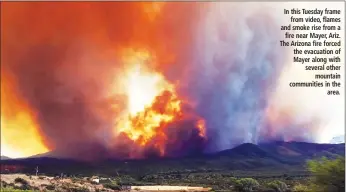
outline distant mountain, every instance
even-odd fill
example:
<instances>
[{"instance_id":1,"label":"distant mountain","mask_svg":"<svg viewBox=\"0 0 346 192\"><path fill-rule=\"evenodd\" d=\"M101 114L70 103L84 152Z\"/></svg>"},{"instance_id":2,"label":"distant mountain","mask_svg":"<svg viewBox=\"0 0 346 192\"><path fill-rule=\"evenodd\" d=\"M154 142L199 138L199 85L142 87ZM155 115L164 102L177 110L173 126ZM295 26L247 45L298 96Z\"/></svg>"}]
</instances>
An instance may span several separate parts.
<instances>
[{"instance_id":1,"label":"distant mountain","mask_svg":"<svg viewBox=\"0 0 346 192\"><path fill-rule=\"evenodd\" d=\"M49 151L51 152L41 153L43 154L38 154L28 157L29 158L40 158L44 157L45 159L45 157L50 158L64 158L63 156L55 155L57 154L53 151Z\"/></svg>"},{"instance_id":2,"label":"distant mountain","mask_svg":"<svg viewBox=\"0 0 346 192\"><path fill-rule=\"evenodd\" d=\"M272 155L262 149L257 145L249 143L245 143L243 144L238 146L234 148L218 152L214 155L220 156L224 156L241 157L268 157Z\"/></svg>"},{"instance_id":3,"label":"distant mountain","mask_svg":"<svg viewBox=\"0 0 346 192\"><path fill-rule=\"evenodd\" d=\"M270 162L274 165L280 164L291 165L300 165L305 163L307 159L318 158L324 156L331 158L339 156L345 156L345 144L320 144L300 142L279 142L263 143L257 145L248 143L246 143L238 146L234 148L218 152L213 155L215 157L223 157L223 158L227 157L231 159L242 159L245 161L252 159L261 160L267 164Z\"/></svg>"},{"instance_id":4,"label":"distant mountain","mask_svg":"<svg viewBox=\"0 0 346 192\"><path fill-rule=\"evenodd\" d=\"M292 157L303 156L310 157L317 153L324 151L334 150L334 153L340 153L344 154L345 152L344 150L345 146L341 144L318 144L314 143L296 142L274 142L276 143L272 143L260 144L259 146L272 153L282 156L294 156ZM341 148L342 150L339 149Z\"/></svg>"},{"instance_id":5,"label":"distant mountain","mask_svg":"<svg viewBox=\"0 0 346 192\"><path fill-rule=\"evenodd\" d=\"M0 160L7 160L12 159L6 156L0 156Z\"/></svg>"},{"instance_id":6,"label":"distant mountain","mask_svg":"<svg viewBox=\"0 0 346 192\"><path fill-rule=\"evenodd\" d=\"M336 144L345 143L345 135L341 135L339 136L333 137L330 142L332 144Z\"/></svg>"},{"instance_id":7,"label":"distant mountain","mask_svg":"<svg viewBox=\"0 0 346 192\"><path fill-rule=\"evenodd\" d=\"M345 156L345 144L321 144L298 142L272 142L270 143L262 143L257 145L249 143L242 144L234 148L215 153L195 156L176 158L163 158L136 160L108 160L90 163L73 160L62 159L50 157L45 157L45 155L50 156L52 153L42 154L31 158L21 159L17 159L1 160L1 164L8 165L19 165L25 167L26 171L32 172L37 165L42 172L53 174L61 173L61 172L74 174L95 173L100 173L110 175L121 173L124 174L144 174L171 172L187 172L196 171L239 170L264 169L283 169L289 167L299 167L299 170L305 164L308 159L318 158L324 156L331 158L338 156Z\"/></svg>"}]
</instances>

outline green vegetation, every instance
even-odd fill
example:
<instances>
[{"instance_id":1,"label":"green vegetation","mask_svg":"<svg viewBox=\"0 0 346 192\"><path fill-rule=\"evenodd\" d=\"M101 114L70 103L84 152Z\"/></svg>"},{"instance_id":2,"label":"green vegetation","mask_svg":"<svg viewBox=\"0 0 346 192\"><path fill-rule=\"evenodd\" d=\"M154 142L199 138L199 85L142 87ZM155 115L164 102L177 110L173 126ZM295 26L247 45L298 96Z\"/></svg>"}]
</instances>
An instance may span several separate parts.
<instances>
[{"instance_id":1,"label":"green vegetation","mask_svg":"<svg viewBox=\"0 0 346 192\"><path fill-rule=\"evenodd\" d=\"M51 159L46 160L40 167L42 175L38 178L26 176L28 180L17 178L9 184L1 182L1 191L30 191L37 191L37 186L31 186L33 178L45 183L48 177L53 178L53 183L38 186L40 190L57 191L88 192L92 187L95 191L118 190L125 186L154 185L174 185L211 187L213 191L246 192L256 191L263 192L345 192L345 158L336 155L344 155L344 145L320 145L301 143L289 143L289 146L284 145L279 148L275 145L271 145L259 147L251 144L244 145L236 150L223 152L218 155L205 158L196 157L177 159L149 159L138 161L134 160L122 161L110 161L92 166L78 162L74 164L69 161L63 161ZM36 165L35 160L30 160L30 164L35 166L26 166L24 173L32 173ZM71 181L71 183L59 183L59 177L63 172L64 178ZM276 150L290 151L285 155L279 155ZM244 155L244 151L252 151L251 155ZM99 178L99 182L93 182L92 178ZM322 154L327 156L322 158Z\"/></svg>"},{"instance_id":2,"label":"green vegetation","mask_svg":"<svg viewBox=\"0 0 346 192\"><path fill-rule=\"evenodd\" d=\"M106 183L102 185L104 186L102 187L114 190L120 190L120 186L118 184L114 183Z\"/></svg>"},{"instance_id":3,"label":"green vegetation","mask_svg":"<svg viewBox=\"0 0 346 192\"><path fill-rule=\"evenodd\" d=\"M33 190L28 190L16 189L12 187L4 187L6 188L1 188L1 192L39 192L39 190L35 190L37 191Z\"/></svg>"},{"instance_id":4,"label":"green vegetation","mask_svg":"<svg viewBox=\"0 0 346 192\"><path fill-rule=\"evenodd\" d=\"M275 181L272 181L268 183L267 183L266 187L272 191L275 192L284 192L288 191L288 187L286 183L283 182L278 180L273 180Z\"/></svg>"},{"instance_id":5,"label":"green vegetation","mask_svg":"<svg viewBox=\"0 0 346 192\"><path fill-rule=\"evenodd\" d=\"M103 183L103 187L106 188L114 190L120 190L120 187L116 180L111 180L109 179L102 182Z\"/></svg>"},{"instance_id":6,"label":"green vegetation","mask_svg":"<svg viewBox=\"0 0 346 192\"><path fill-rule=\"evenodd\" d=\"M336 159L332 160L330 160L324 157L325 158L323 158L319 160L312 160L308 162L308 168L311 173L312 173L311 188L313 191L317 192L321 191L322 192L326 191L331 192L344 192L345 190L345 159L344 157L340 157Z\"/></svg>"},{"instance_id":7,"label":"green vegetation","mask_svg":"<svg viewBox=\"0 0 346 192\"><path fill-rule=\"evenodd\" d=\"M294 192L310 192L310 190L308 186L300 184L298 184L294 186L292 190Z\"/></svg>"},{"instance_id":8,"label":"green vegetation","mask_svg":"<svg viewBox=\"0 0 346 192\"><path fill-rule=\"evenodd\" d=\"M210 187L215 191L244 192L255 192L253 191L263 192L345 192L345 158L331 159L323 158L315 160L309 160L306 165L306 172L296 172L292 170L282 169L285 173L276 172L273 170L243 171L203 172L188 172L178 173L180 172L150 174L138 177L127 175L121 175L114 177L105 177L97 176L101 178L99 184L93 183L89 174L89 178L72 176L71 178L72 184L65 184L58 186L55 184L40 186L49 191L54 191L58 189L62 189L62 191L83 192L91 191L86 187L79 187L73 184L79 183L80 184L101 185L105 189L120 190L121 186L128 185L136 186L137 185L155 185L159 184L166 185L181 185ZM35 187L30 186L27 180L20 178L16 178L13 184L8 184L2 181L1 184L1 191L15 192L18 191L37 191ZM95 191L102 191L102 189L98 189Z\"/></svg>"},{"instance_id":9,"label":"green vegetation","mask_svg":"<svg viewBox=\"0 0 346 192\"><path fill-rule=\"evenodd\" d=\"M25 188L29 188L29 185L26 183L26 184L24 190L22 186L17 186L13 183L9 184L3 181L1 181L1 186L0 191L3 192L37 192L40 190L30 189L25 189ZM16 178L17 182L17 183L21 182L25 182L23 183L27 182L25 180L20 178L21 179Z\"/></svg>"},{"instance_id":10,"label":"green vegetation","mask_svg":"<svg viewBox=\"0 0 346 192\"><path fill-rule=\"evenodd\" d=\"M235 190L241 192L252 192L258 190L258 189L260 186L260 185L257 180L250 178L242 178L244 179L240 179L235 182Z\"/></svg>"}]
</instances>

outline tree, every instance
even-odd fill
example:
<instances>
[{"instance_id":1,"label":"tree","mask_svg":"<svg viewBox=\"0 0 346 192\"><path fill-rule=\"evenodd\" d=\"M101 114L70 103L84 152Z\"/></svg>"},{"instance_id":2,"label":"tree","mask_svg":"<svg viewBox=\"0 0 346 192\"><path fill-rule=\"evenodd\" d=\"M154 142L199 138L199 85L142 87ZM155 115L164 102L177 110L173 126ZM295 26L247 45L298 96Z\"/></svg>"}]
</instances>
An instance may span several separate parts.
<instances>
[{"instance_id":1,"label":"tree","mask_svg":"<svg viewBox=\"0 0 346 192\"><path fill-rule=\"evenodd\" d=\"M260 186L258 182L254 179L250 178L244 178L237 180L235 183L235 189L240 192L251 192L256 191L259 187Z\"/></svg>"},{"instance_id":2,"label":"tree","mask_svg":"<svg viewBox=\"0 0 346 192\"><path fill-rule=\"evenodd\" d=\"M311 188L313 188L316 192L320 191L337 192L345 192L345 157L341 157L331 160L328 159L324 157L318 160L312 160L308 161L307 166L308 164L308 169L311 173L312 175L312 179Z\"/></svg>"}]
</instances>

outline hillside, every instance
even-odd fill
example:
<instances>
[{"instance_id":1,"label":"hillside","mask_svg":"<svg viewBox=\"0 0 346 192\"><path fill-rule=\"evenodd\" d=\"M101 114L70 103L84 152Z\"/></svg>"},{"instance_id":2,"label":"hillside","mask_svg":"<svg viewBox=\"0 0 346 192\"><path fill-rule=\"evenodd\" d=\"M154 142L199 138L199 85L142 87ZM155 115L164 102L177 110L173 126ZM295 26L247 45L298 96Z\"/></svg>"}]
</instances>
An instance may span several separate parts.
<instances>
[{"instance_id":1,"label":"hillside","mask_svg":"<svg viewBox=\"0 0 346 192\"><path fill-rule=\"evenodd\" d=\"M8 165L14 165L23 167L21 172L32 172L36 166L40 166L40 171L49 174L59 174L62 172L68 174L98 174L111 175L124 174L140 176L140 175L164 173L210 172L242 170L271 169L280 167L281 170L297 168L305 164L306 160L323 156L332 158L339 155L345 155L345 144L320 144L297 142L275 142L271 143L265 143L257 145L248 143L240 145L234 148L207 155L181 158L170 158L122 161L118 160L107 160L100 162L87 163L74 160L61 159L45 157L21 159L17 159L1 160L1 166Z\"/></svg>"},{"instance_id":2,"label":"hillside","mask_svg":"<svg viewBox=\"0 0 346 192\"><path fill-rule=\"evenodd\" d=\"M12 159L6 156L0 156L0 160L7 160Z\"/></svg>"}]
</instances>

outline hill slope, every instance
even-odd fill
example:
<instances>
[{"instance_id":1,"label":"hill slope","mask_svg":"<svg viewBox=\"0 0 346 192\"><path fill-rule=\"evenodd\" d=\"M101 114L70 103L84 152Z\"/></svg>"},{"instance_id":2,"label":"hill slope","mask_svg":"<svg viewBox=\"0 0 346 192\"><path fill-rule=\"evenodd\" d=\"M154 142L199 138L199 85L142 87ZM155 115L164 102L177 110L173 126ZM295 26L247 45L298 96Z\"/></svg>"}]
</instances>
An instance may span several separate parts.
<instances>
[{"instance_id":1,"label":"hill slope","mask_svg":"<svg viewBox=\"0 0 346 192\"><path fill-rule=\"evenodd\" d=\"M12 159L6 156L0 156L0 160L7 160Z\"/></svg>"},{"instance_id":2,"label":"hill slope","mask_svg":"<svg viewBox=\"0 0 346 192\"><path fill-rule=\"evenodd\" d=\"M37 158L33 158L9 160L2 160L0 165L19 165L23 167L23 172L32 172L36 166L39 166L41 172L53 174L58 174L62 172L69 174L96 174L115 175L119 173L132 175L171 172L204 172L222 170L250 170L262 168L265 169L272 169L277 168L284 169L285 167L300 166L304 165L308 159L324 156L330 157L334 157L338 155L345 155L345 144L320 144L297 142L274 142L272 143L266 143L257 145L248 143L240 145L232 149L226 150L211 154L193 157L177 158L153 159L119 161L121 160L108 160L100 162L89 163L72 160L42 157Z\"/></svg>"}]
</instances>

